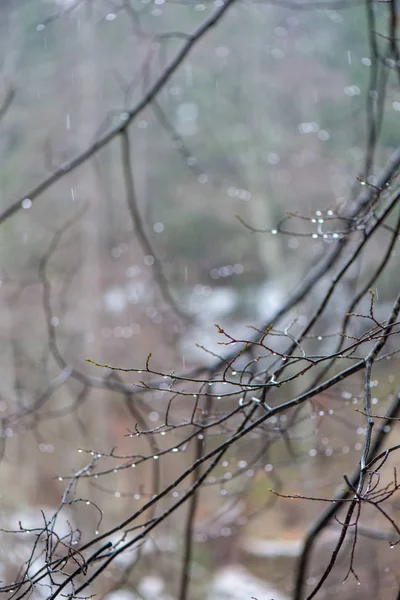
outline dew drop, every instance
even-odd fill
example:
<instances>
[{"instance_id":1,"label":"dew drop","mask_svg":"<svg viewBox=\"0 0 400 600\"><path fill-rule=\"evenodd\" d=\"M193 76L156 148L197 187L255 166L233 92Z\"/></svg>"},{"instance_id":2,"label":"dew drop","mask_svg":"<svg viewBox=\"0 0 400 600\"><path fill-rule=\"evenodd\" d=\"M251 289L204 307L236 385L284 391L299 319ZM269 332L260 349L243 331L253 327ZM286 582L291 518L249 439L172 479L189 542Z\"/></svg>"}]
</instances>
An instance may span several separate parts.
<instances>
[{"instance_id":1,"label":"dew drop","mask_svg":"<svg viewBox=\"0 0 400 600\"><path fill-rule=\"evenodd\" d=\"M26 198L22 200L21 205L23 209L30 209L32 205L32 203L31 199L27 198Z\"/></svg>"}]
</instances>

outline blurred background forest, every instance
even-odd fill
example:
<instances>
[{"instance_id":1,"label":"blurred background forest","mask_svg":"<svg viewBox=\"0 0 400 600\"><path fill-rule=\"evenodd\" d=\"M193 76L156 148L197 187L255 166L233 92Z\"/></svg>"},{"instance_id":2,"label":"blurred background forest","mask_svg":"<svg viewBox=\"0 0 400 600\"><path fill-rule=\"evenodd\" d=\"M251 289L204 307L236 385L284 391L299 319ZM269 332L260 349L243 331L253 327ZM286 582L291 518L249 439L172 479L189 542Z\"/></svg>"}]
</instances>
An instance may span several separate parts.
<instances>
[{"instance_id":1,"label":"blurred background forest","mask_svg":"<svg viewBox=\"0 0 400 600\"><path fill-rule=\"evenodd\" d=\"M208 31L154 99L129 125L129 158L135 202L130 204L124 177L124 157L119 136L69 173L71 159L126 119L185 40L178 32L193 32L222 2L183 0L46 0L2 0L0 7L0 100L5 108L0 122L0 207L3 212L18 198L22 208L0 225L0 410L3 459L0 468L2 527L10 529L42 527L44 517L54 513L66 486L63 479L87 463L87 452L124 455L148 453L149 438L126 438L138 419L129 411L136 396L118 392L118 383L135 384L138 375L107 372L109 386L88 387L84 378L72 377L66 366L99 382L105 371L85 359L125 368L144 368L150 352L154 372L166 373L210 365L230 347L220 346L216 322L238 340L251 334L249 327L266 322L333 242L320 217L348 207L362 190L361 177L373 185L399 142L400 91L390 64L378 82L373 80L368 2L284 2L242 1L234 4L215 28ZM245 439L218 468L219 483L211 480L198 501L191 598L289 598L301 536L322 507L274 497L267 491L285 482L284 491L329 497L357 462L365 433L362 417L351 409L363 393L357 379L328 393L301 428L294 459L283 440L250 466L253 440ZM92 593L110 600L177 598L182 514L178 511L145 543L139 568L132 570L137 554L122 554ZM100 483L90 478L81 483L80 502L67 506L60 527L78 527L84 537L112 526L154 493L154 466L114 472L109 456L110 474ZM361 548L360 592L352 579L338 589L343 573L326 589L325 596L392 598L398 559L384 542L372 581ZM382 229L346 280L319 324L320 344L332 333L331 322L345 311L359 277L373 269L387 237ZM9 581L27 558L27 539L2 533L0 547L0 580ZM398 286L399 263L394 254L377 287L380 316L384 319ZM164 424L162 389L136 398L144 422L153 428ZM374 398L383 410L400 383L399 369L381 365ZM191 448L166 456L157 476L161 487L194 460ZM371 134L369 118L381 84L386 86L382 124ZM28 193L60 167L66 174L35 199ZM385 3L376 3L374 29L384 32L389 15ZM248 482L237 500L234 481L228 485L234 465ZM307 301L297 307L294 316L301 325L308 313ZM32 598L50 598L48 587L36 586ZM285 235L276 226L290 213ZM334 410L338 420L325 420L328 408ZM169 439L179 439L179 430L164 436ZM176 420L185 413L176 405ZM294 214L315 218L306 222ZM104 514L99 526L99 506ZM320 556L329 556L323 545Z\"/></svg>"}]
</instances>

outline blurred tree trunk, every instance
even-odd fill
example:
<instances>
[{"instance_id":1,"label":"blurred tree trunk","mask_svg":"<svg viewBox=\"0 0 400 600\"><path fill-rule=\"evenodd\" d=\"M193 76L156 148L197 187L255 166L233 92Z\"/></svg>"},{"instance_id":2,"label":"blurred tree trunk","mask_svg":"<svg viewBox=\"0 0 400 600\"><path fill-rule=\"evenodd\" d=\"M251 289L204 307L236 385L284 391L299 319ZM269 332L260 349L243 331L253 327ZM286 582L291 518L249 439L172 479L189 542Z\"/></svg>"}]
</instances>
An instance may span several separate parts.
<instances>
[{"instance_id":1,"label":"blurred tree trunk","mask_svg":"<svg viewBox=\"0 0 400 600\"><path fill-rule=\"evenodd\" d=\"M77 351L78 356L84 358L94 356L101 358L101 344L93 344L99 338L101 327L100 315L102 308L103 287L101 261L104 250L102 244L103 220L102 199L93 158L79 169L79 197L76 204L89 201L89 211L84 215L80 228L81 237L80 246L79 290L80 294L76 299L79 304L79 311L82 328L78 336L81 346ZM101 82L101 70L98 66L96 48L96 20L93 14L93 5L89 0L78 13L79 63L80 77L78 82L81 87L79 95L80 99L77 133L80 137L80 146L84 147L93 140L103 116L99 114ZM101 416L103 391L98 390L96 394L96 412L88 408L82 413L86 424L94 425L90 428L91 438L102 442L107 450L107 420ZM87 371L87 366L80 364L79 368ZM102 376L97 371L96 376Z\"/></svg>"}]
</instances>

